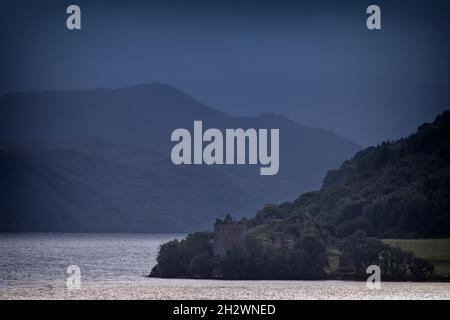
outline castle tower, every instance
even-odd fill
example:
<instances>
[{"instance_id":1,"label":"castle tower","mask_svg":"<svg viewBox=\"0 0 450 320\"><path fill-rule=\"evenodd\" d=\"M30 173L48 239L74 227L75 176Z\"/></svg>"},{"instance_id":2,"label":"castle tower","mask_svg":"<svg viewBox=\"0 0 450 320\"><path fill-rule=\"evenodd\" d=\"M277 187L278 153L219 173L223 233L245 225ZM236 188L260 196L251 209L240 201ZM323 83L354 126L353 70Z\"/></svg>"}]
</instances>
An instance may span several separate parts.
<instances>
[{"instance_id":1,"label":"castle tower","mask_svg":"<svg viewBox=\"0 0 450 320\"><path fill-rule=\"evenodd\" d=\"M222 257L226 256L227 251L231 250L235 246L244 241L247 233L247 224L243 221L238 222L233 220L228 214L224 220L218 219L214 225L214 240L213 247L214 255L217 256Z\"/></svg>"}]
</instances>

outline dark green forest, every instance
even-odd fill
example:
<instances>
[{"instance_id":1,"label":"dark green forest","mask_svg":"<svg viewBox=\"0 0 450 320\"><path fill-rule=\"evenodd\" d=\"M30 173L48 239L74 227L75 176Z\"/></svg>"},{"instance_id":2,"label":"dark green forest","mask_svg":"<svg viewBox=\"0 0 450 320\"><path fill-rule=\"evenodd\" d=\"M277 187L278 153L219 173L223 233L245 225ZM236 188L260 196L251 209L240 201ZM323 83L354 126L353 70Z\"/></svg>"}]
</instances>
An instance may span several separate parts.
<instances>
[{"instance_id":1,"label":"dark green forest","mask_svg":"<svg viewBox=\"0 0 450 320\"><path fill-rule=\"evenodd\" d=\"M285 203L278 206L269 206L260 211L250 223L251 227L263 224L268 218L281 219L287 222L287 229L291 228L290 219L306 215L312 217L334 236L340 238L348 236L359 230L363 230L370 236L381 238L427 238L450 237L450 111L438 115L434 123L421 125L416 132L408 138L395 141L386 141L375 147L371 147L357 153L351 160L345 161L339 169L329 171L320 190L303 194L292 203Z\"/></svg>"},{"instance_id":2,"label":"dark green forest","mask_svg":"<svg viewBox=\"0 0 450 320\"><path fill-rule=\"evenodd\" d=\"M429 262L401 249L388 246L379 240L385 238L414 239L450 237L450 111L437 116L434 122L421 125L415 133L406 138L395 141L387 141L359 152L351 159L343 163L339 169L329 171L320 190L306 193L295 200L277 205L269 204L257 212L256 216L246 222L248 231L246 241L228 251L226 256L219 258L213 254L213 234L209 232L192 234L180 241L175 240L162 245L157 259L158 265L151 271L151 276L164 277L216 278L229 279L309 279L342 278L365 279L367 266L374 264L379 265L386 280L432 280L434 266ZM338 265L332 265L335 257L339 260Z\"/></svg>"}]
</instances>

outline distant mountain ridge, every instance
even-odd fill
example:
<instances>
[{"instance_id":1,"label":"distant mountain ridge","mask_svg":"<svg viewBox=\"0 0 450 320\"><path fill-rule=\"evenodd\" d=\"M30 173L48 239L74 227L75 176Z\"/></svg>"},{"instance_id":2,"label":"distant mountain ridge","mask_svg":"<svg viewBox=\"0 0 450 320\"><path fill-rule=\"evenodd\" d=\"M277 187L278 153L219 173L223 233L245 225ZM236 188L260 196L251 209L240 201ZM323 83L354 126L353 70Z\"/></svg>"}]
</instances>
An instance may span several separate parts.
<instances>
[{"instance_id":1,"label":"distant mountain ridge","mask_svg":"<svg viewBox=\"0 0 450 320\"><path fill-rule=\"evenodd\" d=\"M236 216L250 214L263 203L288 200L298 194L318 187L325 173L359 150L360 146L325 130L305 127L276 114L265 114L255 117L233 117L205 105L167 84L154 83L118 89L98 89L82 91L57 91L7 94L0 97L0 169L2 197L0 207L0 231L116 231L163 232L196 230L210 226L215 217L230 213ZM202 120L205 128L280 128L280 170L278 176L260 177L257 166L174 166L169 159L171 147L170 134L175 128L191 128L194 120ZM47 223L39 223L41 215Z\"/></svg>"}]
</instances>

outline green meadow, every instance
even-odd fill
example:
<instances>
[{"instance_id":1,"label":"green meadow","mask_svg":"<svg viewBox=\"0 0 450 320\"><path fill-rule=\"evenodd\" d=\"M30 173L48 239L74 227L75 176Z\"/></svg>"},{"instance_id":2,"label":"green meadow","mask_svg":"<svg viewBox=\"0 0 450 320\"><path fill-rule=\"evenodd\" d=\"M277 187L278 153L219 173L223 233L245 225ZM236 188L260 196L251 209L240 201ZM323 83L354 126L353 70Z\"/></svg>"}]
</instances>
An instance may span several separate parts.
<instances>
[{"instance_id":1,"label":"green meadow","mask_svg":"<svg viewBox=\"0 0 450 320\"><path fill-rule=\"evenodd\" d=\"M431 262L435 265L435 274L442 276L450 276L450 239L382 239L384 243L394 247L398 247L403 250L411 252L417 256L425 259Z\"/></svg>"}]
</instances>

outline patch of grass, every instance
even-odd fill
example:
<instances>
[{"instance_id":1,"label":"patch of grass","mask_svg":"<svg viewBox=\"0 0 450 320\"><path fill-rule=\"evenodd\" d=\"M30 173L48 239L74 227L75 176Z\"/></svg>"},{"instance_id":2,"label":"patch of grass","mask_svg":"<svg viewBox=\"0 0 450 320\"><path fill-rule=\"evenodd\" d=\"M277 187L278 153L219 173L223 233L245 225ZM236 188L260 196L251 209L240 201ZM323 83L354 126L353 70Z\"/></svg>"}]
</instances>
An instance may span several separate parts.
<instances>
[{"instance_id":1,"label":"patch of grass","mask_svg":"<svg viewBox=\"0 0 450 320\"><path fill-rule=\"evenodd\" d=\"M423 258L431 262L435 265L435 274L442 276L450 276L450 239L382 239L383 243L387 244L393 247L398 247L403 250L411 252L418 257Z\"/></svg>"}]
</instances>

